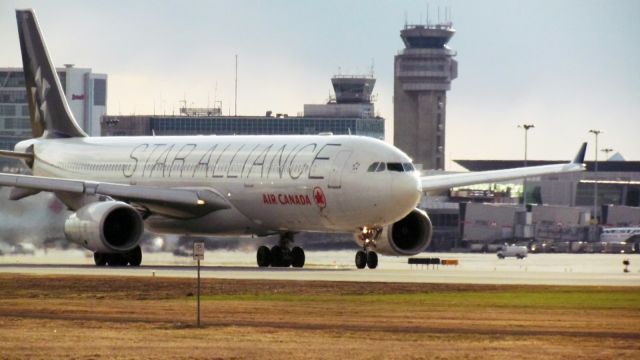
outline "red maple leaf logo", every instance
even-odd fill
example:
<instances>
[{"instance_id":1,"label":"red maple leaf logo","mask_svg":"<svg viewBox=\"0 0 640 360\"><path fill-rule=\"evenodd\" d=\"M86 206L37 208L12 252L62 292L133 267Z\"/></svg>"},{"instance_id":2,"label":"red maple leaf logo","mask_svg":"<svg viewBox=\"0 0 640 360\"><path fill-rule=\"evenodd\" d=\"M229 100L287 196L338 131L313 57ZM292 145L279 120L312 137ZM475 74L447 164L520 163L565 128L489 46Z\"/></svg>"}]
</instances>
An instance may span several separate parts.
<instances>
[{"instance_id":1,"label":"red maple leaf logo","mask_svg":"<svg viewBox=\"0 0 640 360\"><path fill-rule=\"evenodd\" d=\"M313 191L313 194L314 200L317 206L322 209L326 207L326 199L324 194L321 188L319 187L315 187Z\"/></svg>"},{"instance_id":2,"label":"red maple leaf logo","mask_svg":"<svg viewBox=\"0 0 640 360\"><path fill-rule=\"evenodd\" d=\"M60 213L64 208L62 204L58 199L54 198L49 203L48 208L54 213Z\"/></svg>"}]
</instances>

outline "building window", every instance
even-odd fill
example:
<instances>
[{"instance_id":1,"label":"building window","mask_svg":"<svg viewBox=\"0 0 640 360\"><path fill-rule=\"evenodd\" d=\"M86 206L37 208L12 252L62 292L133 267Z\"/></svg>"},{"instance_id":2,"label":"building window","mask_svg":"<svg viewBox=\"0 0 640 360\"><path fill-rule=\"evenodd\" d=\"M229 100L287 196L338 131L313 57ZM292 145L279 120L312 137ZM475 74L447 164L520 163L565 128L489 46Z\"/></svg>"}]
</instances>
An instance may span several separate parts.
<instances>
[{"instance_id":1,"label":"building window","mask_svg":"<svg viewBox=\"0 0 640 360\"><path fill-rule=\"evenodd\" d=\"M0 115L8 115L12 116L16 115L16 106L14 105L0 105Z\"/></svg>"},{"instance_id":2,"label":"building window","mask_svg":"<svg viewBox=\"0 0 640 360\"><path fill-rule=\"evenodd\" d=\"M104 79L94 79L93 81L94 87L93 96L94 94L94 99L93 104L97 106L105 106L106 104L106 80Z\"/></svg>"}]
</instances>

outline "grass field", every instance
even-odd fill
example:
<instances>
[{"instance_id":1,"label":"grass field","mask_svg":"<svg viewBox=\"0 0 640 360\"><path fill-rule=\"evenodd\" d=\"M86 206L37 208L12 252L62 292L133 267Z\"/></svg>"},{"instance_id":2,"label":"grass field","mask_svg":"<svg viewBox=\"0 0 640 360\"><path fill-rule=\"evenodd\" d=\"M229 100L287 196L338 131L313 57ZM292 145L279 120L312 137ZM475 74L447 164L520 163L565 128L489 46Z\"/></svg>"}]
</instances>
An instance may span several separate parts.
<instances>
[{"instance_id":1,"label":"grass field","mask_svg":"<svg viewBox=\"0 0 640 360\"><path fill-rule=\"evenodd\" d=\"M0 274L0 358L84 358L101 359L120 358L145 359L168 358L343 358L406 359L421 358L456 359L625 358L640 358L640 288L516 286L278 281L204 279L202 290L202 328L195 328L195 281L191 279L58 276L35 276Z\"/></svg>"}]
</instances>

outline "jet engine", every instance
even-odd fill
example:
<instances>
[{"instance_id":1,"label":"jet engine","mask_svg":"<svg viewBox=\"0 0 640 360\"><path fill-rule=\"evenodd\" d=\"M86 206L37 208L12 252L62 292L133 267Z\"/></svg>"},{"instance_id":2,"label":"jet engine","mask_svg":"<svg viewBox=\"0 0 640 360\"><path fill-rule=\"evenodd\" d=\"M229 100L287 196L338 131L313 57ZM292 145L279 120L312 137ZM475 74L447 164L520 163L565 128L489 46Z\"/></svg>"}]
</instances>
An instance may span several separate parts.
<instances>
[{"instance_id":1,"label":"jet engine","mask_svg":"<svg viewBox=\"0 0 640 360\"><path fill-rule=\"evenodd\" d=\"M92 203L81 208L76 212L69 216L65 222L64 231L66 236L69 241L79 244L89 250L101 253L123 253L131 250L138 246L144 227L142 218L136 210L126 203L114 201Z\"/></svg>"},{"instance_id":2,"label":"jet engine","mask_svg":"<svg viewBox=\"0 0 640 360\"><path fill-rule=\"evenodd\" d=\"M428 215L422 210L418 209L414 209L402 219L392 224L383 227L379 236L375 241L375 248L370 249L384 255L405 256L409 256L417 254L423 251L427 248L431 241L433 227ZM361 240L356 235L356 241L363 245Z\"/></svg>"}]
</instances>

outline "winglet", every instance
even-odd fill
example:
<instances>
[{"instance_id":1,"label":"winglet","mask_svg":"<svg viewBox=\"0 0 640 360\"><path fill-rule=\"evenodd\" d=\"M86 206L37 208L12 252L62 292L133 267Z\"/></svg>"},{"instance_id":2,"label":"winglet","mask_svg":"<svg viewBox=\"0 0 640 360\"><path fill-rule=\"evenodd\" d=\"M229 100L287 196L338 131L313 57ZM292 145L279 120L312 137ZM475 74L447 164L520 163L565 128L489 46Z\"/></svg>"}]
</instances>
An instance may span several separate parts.
<instances>
[{"instance_id":1,"label":"winglet","mask_svg":"<svg viewBox=\"0 0 640 360\"><path fill-rule=\"evenodd\" d=\"M581 147L575 158L573 159L572 163L575 164L583 164L586 151L587 144L588 143L584 142Z\"/></svg>"}]
</instances>

